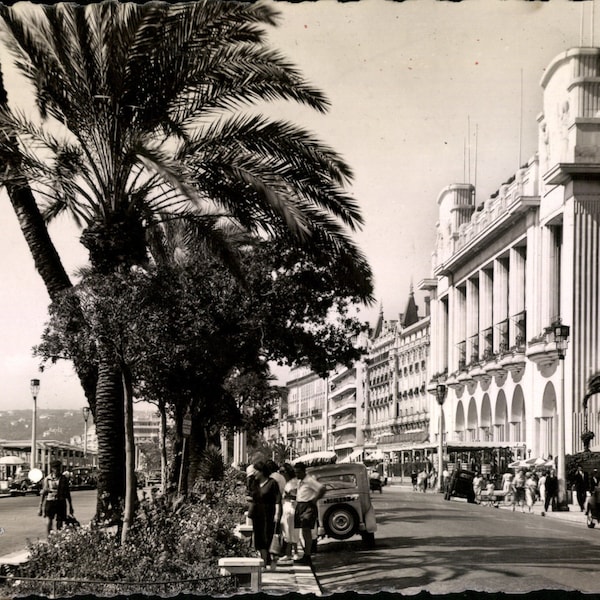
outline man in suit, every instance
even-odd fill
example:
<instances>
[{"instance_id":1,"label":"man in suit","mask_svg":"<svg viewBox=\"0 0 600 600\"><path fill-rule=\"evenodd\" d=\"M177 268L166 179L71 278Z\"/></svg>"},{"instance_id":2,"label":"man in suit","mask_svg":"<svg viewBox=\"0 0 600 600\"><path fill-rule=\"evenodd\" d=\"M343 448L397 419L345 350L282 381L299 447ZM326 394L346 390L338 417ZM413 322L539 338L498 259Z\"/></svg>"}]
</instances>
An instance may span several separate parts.
<instances>
[{"instance_id":1,"label":"man in suit","mask_svg":"<svg viewBox=\"0 0 600 600\"><path fill-rule=\"evenodd\" d=\"M589 489L589 481L587 473L585 473L580 464L574 477L577 500L580 507L581 512L583 512L585 507L586 494Z\"/></svg>"}]
</instances>

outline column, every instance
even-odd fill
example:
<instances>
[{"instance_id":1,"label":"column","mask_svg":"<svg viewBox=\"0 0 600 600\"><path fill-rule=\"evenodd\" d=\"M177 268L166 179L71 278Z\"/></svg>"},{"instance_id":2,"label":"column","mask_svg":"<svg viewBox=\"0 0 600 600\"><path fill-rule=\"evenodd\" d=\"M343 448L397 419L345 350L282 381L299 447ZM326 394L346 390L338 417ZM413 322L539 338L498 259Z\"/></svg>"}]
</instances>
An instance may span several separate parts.
<instances>
[{"instance_id":1,"label":"column","mask_svg":"<svg viewBox=\"0 0 600 600\"><path fill-rule=\"evenodd\" d=\"M467 363L475 362L479 360L479 342L478 338L474 345L473 340L474 336L478 336L479 328L479 281L476 279L468 279L466 286L466 324L467 350Z\"/></svg>"},{"instance_id":2,"label":"column","mask_svg":"<svg viewBox=\"0 0 600 600\"><path fill-rule=\"evenodd\" d=\"M509 291L508 272L508 260L500 258L494 262L493 300L493 306L492 311L494 330L494 352L500 351L500 344L502 343L501 332L497 325L507 319L508 315L508 295Z\"/></svg>"},{"instance_id":3,"label":"column","mask_svg":"<svg viewBox=\"0 0 600 600\"><path fill-rule=\"evenodd\" d=\"M508 299L509 309L508 311L510 319L509 328L509 346L514 346L517 342L517 338L519 331L515 317L525 310L525 279L526 247L515 247L510 250L509 269L509 295Z\"/></svg>"},{"instance_id":4,"label":"column","mask_svg":"<svg viewBox=\"0 0 600 600\"><path fill-rule=\"evenodd\" d=\"M493 332L493 316L492 312L493 306L493 269L482 269L480 272L479 283L480 281L479 294L479 315L481 336L480 341L480 355L483 356L489 345L490 351L493 347L493 339L488 339L489 332Z\"/></svg>"}]
</instances>

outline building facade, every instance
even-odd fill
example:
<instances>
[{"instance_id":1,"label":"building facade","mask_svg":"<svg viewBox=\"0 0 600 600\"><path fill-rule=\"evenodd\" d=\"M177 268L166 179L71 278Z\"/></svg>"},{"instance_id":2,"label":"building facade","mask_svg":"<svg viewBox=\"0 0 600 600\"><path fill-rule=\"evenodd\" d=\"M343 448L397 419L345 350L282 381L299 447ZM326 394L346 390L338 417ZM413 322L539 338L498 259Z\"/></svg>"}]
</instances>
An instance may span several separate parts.
<instances>
[{"instance_id":1,"label":"building facade","mask_svg":"<svg viewBox=\"0 0 600 600\"><path fill-rule=\"evenodd\" d=\"M286 444L291 446L293 455L297 456L313 452L326 450L328 441L326 421L327 413L328 381L311 371L309 367L298 367L291 371L292 379L287 382L287 412L283 429L283 434Z\"/></svg>"},{"instance_id":2,"label":"building facade","mask_svg":"<svg viewBox=\"0 0 600 600\"><path fill-rule=\"evenodd\" d=\"M438 195L439 216L432 279L422 281L422 287L431 290L431 376L428 387L432 395L432 440L443 434L445 443L457 446L512 447L515 458L562 456L582 450L581 434L587 424L600 435L598 398L592 397L587 416L581 407L588 377L599 370L600 296L600 48L573 48L552 61L542 78L543 111L539 118L539 151L490 197L478 205L473 185L452 184ZM441 408L433 396L439 382L447 387L447 395ZM569 326L568 350L562 341L558 325ZM444 412L441 432L439 425L440 410Z\"/></svg>"}]
</instances>

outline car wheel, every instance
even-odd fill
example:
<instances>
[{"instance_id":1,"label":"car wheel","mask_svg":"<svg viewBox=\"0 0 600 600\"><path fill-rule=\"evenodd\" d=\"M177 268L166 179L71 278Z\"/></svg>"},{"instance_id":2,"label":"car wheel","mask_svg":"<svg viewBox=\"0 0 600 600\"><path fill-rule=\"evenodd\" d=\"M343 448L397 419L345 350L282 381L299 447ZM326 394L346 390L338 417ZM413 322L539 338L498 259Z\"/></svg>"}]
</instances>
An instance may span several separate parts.
<instances>
[{"instance_id":1,"label":"car wheel","mask_svg":"<svg viewBox=\"0 0 600 600\"><path fill-rule=\"evenodd\" d=\"M347 539L353 535L357 530L359 521L356 512L352 507L345 505L338 505L330 508L327 512L324 518L324 527L327 535L336 539L343 540Z\"/></svg>"},{"instance_id":2,"label":"car wheel","mask_svg":"<svg viewBox=\"0 0 600 600\"><path fill-rule=\"evenodd\" d=\"M589 528L593 528L595 527L595 523L592 515L588 508L588 511L586 512L587 526Z\"/></svg>"}]
</instances>

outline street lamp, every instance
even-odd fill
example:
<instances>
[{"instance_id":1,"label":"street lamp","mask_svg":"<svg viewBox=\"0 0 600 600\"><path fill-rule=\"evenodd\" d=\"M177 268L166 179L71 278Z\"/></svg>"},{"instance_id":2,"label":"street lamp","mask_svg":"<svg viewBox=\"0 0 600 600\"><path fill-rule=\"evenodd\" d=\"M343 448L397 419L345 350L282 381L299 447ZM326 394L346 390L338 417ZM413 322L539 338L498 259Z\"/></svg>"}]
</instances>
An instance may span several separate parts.
<instances>
[{"instance_id":1,"label":"street lamp","mask_svg":"<svg viewBox=\"0 0 600 600\"><path fill-rule=\"evenodd\" d=\"M443 406L447 392L447 388L443 383L438 383L436 387L436 399L440 407L438 442L438 492L444 492L443 485L444 484L442 475L443 471L443 433L444 429L443 416Z\"/></svg>"},{"instance_id":2,"label":"street lamp","mask_svg":"<svg viewBox=\"0 0 600 600\"><path fill-rule=\"evenodd\" d=\"M84 457L86 460L87 463L87 458L88 426L88 420L90 413L89 407L82 407L82 411L84 422Z\"/></svg>"},{"instance_id":3,"label":"street lamp","mask_svg":"<svg viewBox=\"0 0 600 600\"><path fill-rule=\"evenodd\" d=\"M567 347L570 327L557 322L551 328L558 353L558 358L561 364L560 385L561 389L560 396L560 408L558 416L558 466L557 464L558 474L559 489L558 498L558 510L569 511L566 495L566 473L565 432L565 373L564 360Z\"/></svg>"},{"instance_id":4,"label":"street lamp","mask_svg":"<svg viewBox=\"0 0 600 600\"><path fill-rule=\"evenodd\" d=\"M37 432L37 398L40 387L40 379L31 379L30 384L30 388L33 400L32 425L32 435L30 459L30 469L36 468L37 450L36 436Z\"/></svg>"}]
</instances>

